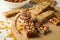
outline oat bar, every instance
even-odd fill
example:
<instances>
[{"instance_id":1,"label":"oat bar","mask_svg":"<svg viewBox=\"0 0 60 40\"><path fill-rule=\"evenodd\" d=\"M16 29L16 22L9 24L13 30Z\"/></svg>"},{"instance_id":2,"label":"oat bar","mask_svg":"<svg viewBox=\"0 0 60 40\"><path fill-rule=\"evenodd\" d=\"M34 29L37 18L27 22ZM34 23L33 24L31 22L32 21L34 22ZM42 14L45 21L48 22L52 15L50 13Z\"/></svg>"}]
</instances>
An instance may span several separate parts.
<instances>
[{"instance_id":1,"label":"oat bar","mask_svg":"<svg viewBox=\"0 0 60 40\"><path fill-rule=\"evenodd\" d=\"M41 3L45 1L50 2L51 6L55 6L57 4L56 0L30 0L30 3L37 4Z\"/></svg>"},{"instance_id":2,"label":"oat bar","mask_svg":"<svg viewBox=\"0 0 60 40\"><path fill-rule=\"evenodd\" d=\"M40 3L44 1L45 0L30 0L30 3Z\"/></svg>"},{"instance_id":3,"label":"oat bar","mask_svg":"<svg viewBox=\"0 0 60 40\"><path fill-rule=\"evenodd\" d=\"M30 12L35 14L39 14L44 11L44 10L50 6L50 3L48 2L43 2L39 4L32 7L30 11Z\"/></svg>"},{"instance_id":4,"label":"oat bar","mask_svg":"<svg viewBox=\"0 0 60 40\"><path fill-rule=\"evenodd\" d=\"M37 20L43 23L43 22L47 22L46 21L54 16L54 12L52 11L47 11L37 16Z\"/></svg>"},{"instance_id":5,"label":"oat bar","mask_svg":"<svg viewBox=\"0 0 60 40\"><path fill-rule=\"evenodd\" d=\"M49 9L50 3L47 4L47 2L43 2L43 3L36 5L31 8L30 9L30 13L31 11L32 18L36 18L35 17L43 12L44 12L44 9L45 11L48 7Z\"/></svg>"},{"instance_id":6,"label":"oat bar","mask_svg":"<svg viewBox=\"0 0 60 40\"><path fill-rule=\"evenodd\" d=\"M9 18L16 15L17 14L23 11L23 9L16 9L6 12L4 12L3 15L8 18Z\"/></svg>"}]
</instances>

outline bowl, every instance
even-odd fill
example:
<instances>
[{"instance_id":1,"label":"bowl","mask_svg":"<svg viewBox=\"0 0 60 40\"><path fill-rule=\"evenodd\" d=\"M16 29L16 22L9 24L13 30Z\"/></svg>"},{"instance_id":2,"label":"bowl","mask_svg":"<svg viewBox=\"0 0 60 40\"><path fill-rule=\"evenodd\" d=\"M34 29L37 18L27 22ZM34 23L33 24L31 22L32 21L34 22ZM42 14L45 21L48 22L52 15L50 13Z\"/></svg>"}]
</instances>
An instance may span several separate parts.
<instances>
[{"instance_id":1,"label":"bowl","mask_svg":"<svg viewBox=\"0 0 60 40\"><path fill-rule=\"evenodd\" d=\"M30 0L22 1L24 2L16 2L18 3L13 2L9 2L4 0L0 0L0 6L2 6L6 8L19 8L23 6L28 3L29 3Z\"/></svg>"}]
</instances>

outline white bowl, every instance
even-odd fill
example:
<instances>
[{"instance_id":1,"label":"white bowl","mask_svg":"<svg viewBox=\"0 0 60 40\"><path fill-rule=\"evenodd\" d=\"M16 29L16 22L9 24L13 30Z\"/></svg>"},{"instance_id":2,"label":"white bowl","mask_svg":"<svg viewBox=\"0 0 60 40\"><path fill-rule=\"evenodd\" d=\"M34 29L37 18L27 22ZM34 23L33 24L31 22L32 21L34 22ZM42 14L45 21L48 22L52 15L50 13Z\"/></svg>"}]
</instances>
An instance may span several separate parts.
<instances>
[{"instance_id":1,"label":"white bowl","mask_svg":"<svg viewBox=\"0 0 60 40\"><path fill-rule=\"evenodd\" d=\"M29 3L30 0L28 0L21 2L17 3L5 1L4 0L0 0L0 6L2 6L6 8L18 8L23 6L28 3Z\"/></svg>"}]
</instances>

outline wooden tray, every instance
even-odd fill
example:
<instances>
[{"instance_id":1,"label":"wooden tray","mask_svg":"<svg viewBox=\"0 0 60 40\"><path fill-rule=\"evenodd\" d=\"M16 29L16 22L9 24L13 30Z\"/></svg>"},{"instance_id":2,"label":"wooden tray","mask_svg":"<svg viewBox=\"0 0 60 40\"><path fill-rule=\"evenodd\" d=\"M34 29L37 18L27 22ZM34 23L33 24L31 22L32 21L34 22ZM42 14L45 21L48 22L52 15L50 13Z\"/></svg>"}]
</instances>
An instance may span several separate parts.
<instances>
[{"instance_id":1,"label":"wooden tray","mask_svg":"<svg viewBox=\"0 0 60 40\"><path fill-rule=\"evenodd\" d=\"M22 37L17 31L15 27L15 23L16 17L13 21L13 25L11 29L13 33L17 39L18 40L60 40L60 26L57 26L52 24L48 22L49 23L43 24L49 26L49 29L52 31L46 35L40 35L39 37L33 38L29 38L29 39L25 37ZM60 8L55 8L59 11L60 11ZM18 13L18 15L19 15L19 14ZM14 32L14 30L15 30L15 31ZM25 34L25 33L24 32L24 34Z\"/></svg>"}]
</instances>

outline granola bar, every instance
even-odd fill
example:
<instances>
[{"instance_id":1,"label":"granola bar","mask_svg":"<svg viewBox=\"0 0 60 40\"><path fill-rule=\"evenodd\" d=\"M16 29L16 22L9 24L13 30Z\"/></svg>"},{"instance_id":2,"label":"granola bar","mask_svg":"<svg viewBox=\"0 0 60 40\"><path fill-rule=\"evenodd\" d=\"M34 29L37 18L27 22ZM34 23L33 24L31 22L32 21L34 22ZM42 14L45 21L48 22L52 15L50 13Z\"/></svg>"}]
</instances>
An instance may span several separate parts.
<instances>
[{"instance_id":1,"label":"granola bar","mask_svg":"<svg viewBox=\"0 0 60 40\"><path fill-rule=\"evenodd\" d=\"M31 0L30 3L36 4L37 2L37 4L41 3L45 1L50 2L51 6L55 6L57 4L56 0Z\"/></svg>"},{"instance_id":2,"label":"granola bar","mask_svg":"<svg viewBox=\"0 0 60 40\"><path fill-rule=\"evenodd\" d=\"M16 15L17 14L23 11L25 9L16 9L6 12L4 12L3 15L8 18L9 18Z\"/></svg>"},{"instance_id":3,"label":"granola bar","mask_svg":"<svg viewBox=\"0 0 60 40\"><path fill-rule=\"evenodd\" d=\"M47 11L37 16L37 20L43 23L43 22L47 22L46 21L54 16L54 12L52 11Z\"/></svg>"},{"instance_id":4,"label":"granola bar","mask_svg":"<svg viewBox=\"0 0 60 40\"><path fill-rule=\"evenodd\" d=\"M33 6L30 11L30 12L36 14L36 15L41 13L42 11L43 13L43 9L44 10L50 6L50 3L48 2L43 2L35 6ZM48 4L47 5L47 3L48 3Z\"/></svg>"},{"instance_id":5,"label":"granola bar","mask_svg":"<svg viewBox=\"0 0 60 40\"><path fill-rule=\"evenodd\" d=\"M38 15L39 15L43 12L48 8L49 8L50 4L49 2L47 5L47 2L43 2L39 4L34 6L31 8L30 9L30 13L31 11L32 18L34 18Z\"/></svg>"}]
</instances>

